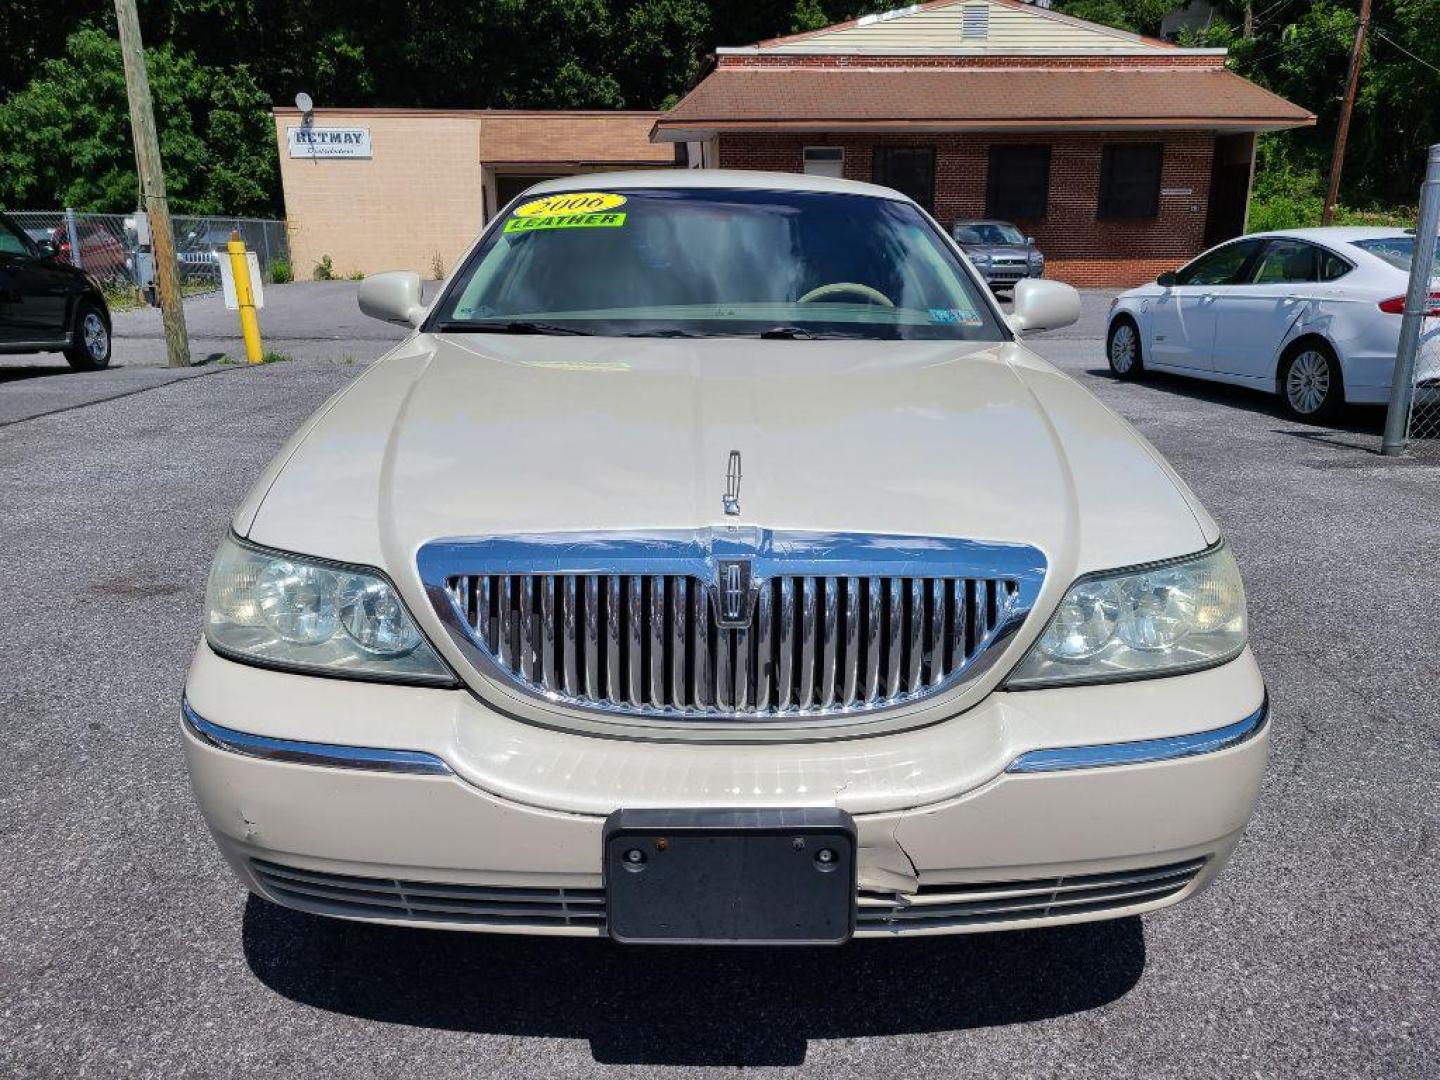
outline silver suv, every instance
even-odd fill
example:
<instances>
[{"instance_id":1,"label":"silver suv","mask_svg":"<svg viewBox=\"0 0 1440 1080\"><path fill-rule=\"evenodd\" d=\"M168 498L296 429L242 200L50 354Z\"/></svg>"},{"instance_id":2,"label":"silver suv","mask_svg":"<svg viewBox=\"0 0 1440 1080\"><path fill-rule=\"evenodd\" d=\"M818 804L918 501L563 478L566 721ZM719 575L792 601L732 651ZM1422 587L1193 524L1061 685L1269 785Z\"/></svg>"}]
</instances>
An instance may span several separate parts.
<instances>
[{"instance_id":1,"label":"silver suv","mask_svg":"<svg viewBox=\"0 0 1440 1080\"><path fill-rule=\"evenodd\" d=\"M991 220L961 220L952 225L952 235L993 289L1012 287L1020 279L1043 277L1045 257L1035 245L1033 238L1025 235L1014 225L1007 222Z\"/></svg>"}]
</instances>

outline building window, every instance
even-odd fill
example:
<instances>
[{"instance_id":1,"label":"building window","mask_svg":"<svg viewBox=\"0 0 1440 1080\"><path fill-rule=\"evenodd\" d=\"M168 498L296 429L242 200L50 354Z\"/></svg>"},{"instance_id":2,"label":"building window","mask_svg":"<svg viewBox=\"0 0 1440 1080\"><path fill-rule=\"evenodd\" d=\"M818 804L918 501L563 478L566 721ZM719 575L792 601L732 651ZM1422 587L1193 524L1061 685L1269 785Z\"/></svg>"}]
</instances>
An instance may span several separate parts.
<instances>
[{"instance_id":1,"label":"building window","mask_svg":"<svg viewBox=\"0 0 1440 1080\"><path fill-rule=\"evenodd\" d=\"M844 149L837 147L805 147L803 151L803 170L804 174L841 178L844 174Z\"/></svg>"},{"instance_id":2,"label":"building window","mask_svg":"<svg viewBox=\"0 0 1440 1080\"><path fill-rule=\"evenodd\" d=\"M915 146L879 146L874 149L872 178L875 183L893 188L908 196L929 212L933 209L935 166L935 147Z\"/></svg>"},{"instance_id":3,"label":"building window","mask_svg":"<svg viewBox=\"0 0 1440 1080\"><path fill-rule=\"evenodd\" d=\"M1047 145L992 145L989 150L986 202L987 217L1010 220L1044 218L1047 208L1051 148Z\"/></svg>"},{"instance_id":4,"label":"building window","mask_svg":"<svg viewBox=\"0 0 1440 1080\"><path fill-rule=\"evenodd\" d=\"M983 40L988 38L988 23L989 9L987 4L971 4L962 7L962 21L961 34L962 40Z\"/></svg>"},{"instance_id":5,"label":"building window","mask_svg":"<svg viewBox=\"0 0 1440 1080\"><path fill-rule=\"evenodd\" d=\"M1138 219L1153 218L1158 215L1163 153L1163 144L1156 143L1109 144L1103 147L1098 212L1100 218L1123 219Z\"/></svg>"}]
</instances>

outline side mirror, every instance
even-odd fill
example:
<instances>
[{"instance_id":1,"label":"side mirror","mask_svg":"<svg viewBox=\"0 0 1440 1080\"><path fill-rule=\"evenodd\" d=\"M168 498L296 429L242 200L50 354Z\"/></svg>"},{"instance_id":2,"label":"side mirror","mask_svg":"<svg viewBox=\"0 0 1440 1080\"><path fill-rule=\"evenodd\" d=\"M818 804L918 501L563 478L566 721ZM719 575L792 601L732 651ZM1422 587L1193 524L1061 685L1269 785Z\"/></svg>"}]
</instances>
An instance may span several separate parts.
<instances>
[{"instance_id":1,"label":"side mirror","mask_svg":"<svg viewBox=\"0 0 1440 1080\"><path fill-rule=\"evenodd\" d=\"M1026 245L1031 247L1035 246L1036 242L1034 236L1026 236L1025 241Z\"/></svg>"},{"instance_id":2,"label":"side mirror","mask_svg":"<svg viewBox=\"0 0 1440 1080\"><path fill-rule=\"evenodd\" d=\"M53 240L48 239L36 240L36 245L39 253L42 257L49 258L55 258L59 253L59 248Z\"/></svg>"},{"instance_id":3,"label":"side mirror","mask_svg":"<svg viewBox=\"0 0 1440 1080\"><path fill-rule=\"evenodd\" d=\"M1164 272L1157 279L1157 284L1164 288L1170 288L1176 285L1177 281L1177 277L1175 272Z\"/></svg>"},{"instance_id":4,"label":"side mirror","mask_svg":"<svg viewBox=\"0 0 1440 1080\"><path fill-rule=\"evenodd\" d=\"M1078 291L1071 286L1052 280L1029 278L1015 282L1013 298L1013 312L1009 319L1010 326L1020 333L1056 329L1073 324L1078 320L1081 310L1081 300Z\"/></svg>"},{"instance_id":5,"label":"side mirror","mask_svg":"<svg viewBox=\"0 0 1440 1080\"><path fill-rule=\"evenodd\" d=\"M409 271L395 271L368 276L360 286L357 299L362 314L387 322L417 328L424 319L426 309L421 300L421 290L419 274Z\"/></svg>"}]
</instances>

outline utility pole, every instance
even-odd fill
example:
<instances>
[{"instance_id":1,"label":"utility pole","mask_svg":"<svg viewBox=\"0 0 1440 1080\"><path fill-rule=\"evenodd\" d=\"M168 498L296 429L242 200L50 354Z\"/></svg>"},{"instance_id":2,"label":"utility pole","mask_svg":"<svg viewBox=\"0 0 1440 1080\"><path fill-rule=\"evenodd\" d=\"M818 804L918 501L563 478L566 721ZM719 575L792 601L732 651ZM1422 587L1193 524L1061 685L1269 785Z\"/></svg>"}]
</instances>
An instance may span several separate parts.
<instances>
[{"instance_id":1,"label":"utility pole","mask_svg":"<svg viewBox=\"0 0 1440 1080\"><path fill-rule=\"evenodd\" d=\"M1328 188L1322 215L1322 225L1328 226L1332 224L1338 196L1349 124L1357 90L1363 55L1364 44L1370 18L1371 0L1361 0L1359 19L1349 64L1346 89L1341 110L1330 170Z\"/></svg>"},{"instance_id":2,"label":"utility pole","mask_svg":"<svg viewBox=\"0 0 1440 1080\"><path fill-rule=\"evenodd\" d=\"M1251 40L1254 36L1254 19L1253 4L1252 0L1245 0L1243 16L1243 24L1242 37L1246 40Z\"/></svg>"},{"instance_id":3,"label":"utility pole","mask_svg":"<svg viewBox=\"0 0 1440 1080\"><path fill-rule=\"evenodd\" d=\"M177 262L152 103L135 0L115 0L119 38L122 50L132 131L144 211L148 214L158 293L167 345L167 365L173 367L189 367L190 354L181 294L177 274Z\"/></svg>"}]
</instances>

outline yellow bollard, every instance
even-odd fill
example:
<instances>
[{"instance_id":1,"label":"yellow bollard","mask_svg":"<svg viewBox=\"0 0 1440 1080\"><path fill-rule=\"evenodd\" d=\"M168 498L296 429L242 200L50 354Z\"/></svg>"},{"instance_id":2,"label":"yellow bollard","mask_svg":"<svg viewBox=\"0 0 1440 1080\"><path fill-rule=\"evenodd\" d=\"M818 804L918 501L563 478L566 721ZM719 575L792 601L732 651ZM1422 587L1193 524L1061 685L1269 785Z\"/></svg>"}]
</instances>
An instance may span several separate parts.
<instances>
[{"instance_id":1,"label":"yellow bollard","mask_svg":"<svg viewBox=\"0 0 1440 1080\"><path fill-rule=\"evenodd\" d=\"M232 231L227 247L230 260L247 360L251 364L260 364L263 356L259 327L250 284L247 254L244 243L237 231Z\"/></svg>"}]
</instances>

